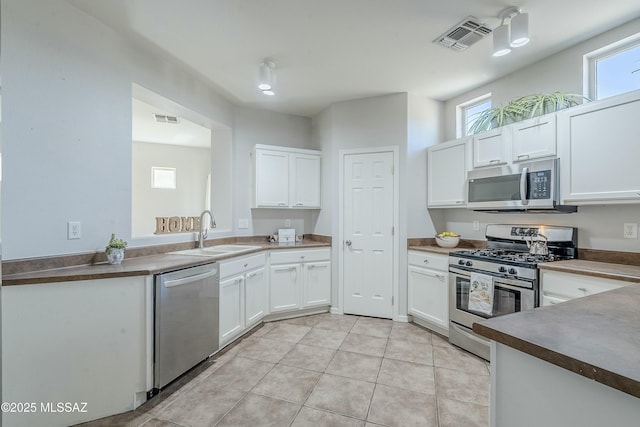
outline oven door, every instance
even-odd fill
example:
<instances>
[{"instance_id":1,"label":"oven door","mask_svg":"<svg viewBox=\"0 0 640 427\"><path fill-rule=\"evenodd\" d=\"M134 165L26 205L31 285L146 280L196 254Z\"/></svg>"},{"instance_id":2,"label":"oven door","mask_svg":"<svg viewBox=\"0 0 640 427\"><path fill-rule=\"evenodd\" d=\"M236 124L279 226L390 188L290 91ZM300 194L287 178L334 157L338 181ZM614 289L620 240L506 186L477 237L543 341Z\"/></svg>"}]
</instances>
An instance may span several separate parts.
<instances>
[{"instance_id":1,"label":"oven door","mask_svg":"<svg viewBox=\"0 0 640 427\"><path fill-rule=\"evenodd\" d=\"M450 320L471 328L474 322L487 318L533 309L535 305L535 295L534 284L528 281L507 279L499 277L493 277L493 308L491 314L477 312L469 309L470 272L450 267L450 299Z\"/></svg>"}]
</instances>

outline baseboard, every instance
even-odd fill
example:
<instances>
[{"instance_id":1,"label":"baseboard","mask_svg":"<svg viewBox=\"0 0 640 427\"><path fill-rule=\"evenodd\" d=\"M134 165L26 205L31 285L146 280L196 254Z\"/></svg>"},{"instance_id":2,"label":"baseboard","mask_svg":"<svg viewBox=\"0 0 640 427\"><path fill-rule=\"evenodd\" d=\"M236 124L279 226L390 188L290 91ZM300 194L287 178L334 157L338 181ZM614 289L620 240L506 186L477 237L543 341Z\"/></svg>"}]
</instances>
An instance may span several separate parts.
<instances>
[{"instance_id":1,"label":"baseboard","mask_svg":"<svg viewBox=\"0 0 640 427\"><path fill-rule=\"evenodd\" d=\"M398 315L397 321L400 322L405 322L405 323L410 321L409 316L407 315Z\"/></svg>"},{"instance_id":2,"label":"baseboard","mask_svg":"<svg viewBox=\"0 0 640 427\"><path fill-rule=\"evenodd\" d=\"M332 306L330 310L330 313L333 314L343 314L342 309L341 311L338 307L334 307Z\"/></svg>"},{"instance_id":3,"label":"baseboard","mask_svg":"<svg viewBox=\"0 0 640 427\"><path fill-rule=\"evenodd\" d=\"M263 320L264 322L268 322L282 320L315 314L327 313L329 306L322 306L320 307L316 307L291 311L287 311L279 313L275 313L265 316Z\"/></svg>"}]
</instances>

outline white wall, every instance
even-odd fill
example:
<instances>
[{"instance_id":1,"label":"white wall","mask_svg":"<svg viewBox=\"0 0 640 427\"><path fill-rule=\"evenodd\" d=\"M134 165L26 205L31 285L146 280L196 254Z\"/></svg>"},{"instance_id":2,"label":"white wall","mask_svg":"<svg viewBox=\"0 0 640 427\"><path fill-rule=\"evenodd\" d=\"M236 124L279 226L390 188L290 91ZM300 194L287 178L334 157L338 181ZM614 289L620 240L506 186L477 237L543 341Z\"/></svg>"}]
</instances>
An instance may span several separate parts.
<instances>
[{"instance_id":1,"label":"white wall","mask_svg":"<svg viewBox=\"0 0 640 427\"><path fill-rule=\"evenodd\" d=\"M205 198L208 175L211 171L211 158L210 149L205 148L158 144L134 141L132 157L132 232L134 236L146 236L154 234L156 227L155 217L190 216L198 216L205 208ZM157 189L151 187L151 167L170 167L176 169L176 189Z\"/></svg>"},{"instance_id":2,"label":"white wall","mask_svg":"<svg viewBox=\"0 0 640 427\"><path fill-rule=\"evenodd\" d=\"M252 162L251 151L255 144L274 145L307 149L320 149L311 140L311 119L305 117L289 115L258 109L242 107L236 107L234 111L235 115L233 146L233 150L235 169L233 177L234 182L235 212L234 218L245 218L250 219L250 229L237 229L237 220L234 225L235 235L266 235L276 233L277 229L285 227L285 219L291 219L291 227L295 228L297 233L311 233L314 229L313 222L318 213L313 211L286 209L257 209L251 210ZM326 200L322 200L323 206Z\"/></svg>"},{"instance_id":3,"label":"white wall","mask_svg":"<svg viewBox=\"0 0 640 427\"><path fill-rule=\"evenodd\" d=\"M640 32L640 18L630 22L542 60L522 70L516 72L450 100L445 103L445 119L444 140L455 139L455 109L456 105L490 91L495 105L503 104L515 98L526 94L558 91L583 93L583 55L614 42ZM640 252L640 240L626 239L622 238L624 222L640 223L640 208L636 205L580 206L577 213L568 215L548 215L490 214L473 212L463 209L429 210L433 214L440 213L444 219L443 229L459 232L464 238L477 239L484 239L485 225L489 223L541 224L574 226L579 228L579 247L595 249ZM472 228L473 219L481 222L480 230L475 232Z\"/></svg>"},{"instance_id":4,"label":"white wall","mask_svg":"<svg viewBox=\"0 0 640 427\"><path fill-rule=\"evenodd\" d=\"M176 101L218 123L231 126L233 114L232 106L184 68L174 64L154 51L128 42L114 31L62 0L7 0L2 2L1 30L3 105L11 107L3 110L3 202L2 223L4 259L11 259L101 250L113 231L129 241L131 225L131 83L135 82ZM82 239L66 240L66 224L68 220L82 221Z\"/></svg>"}]
</instances>

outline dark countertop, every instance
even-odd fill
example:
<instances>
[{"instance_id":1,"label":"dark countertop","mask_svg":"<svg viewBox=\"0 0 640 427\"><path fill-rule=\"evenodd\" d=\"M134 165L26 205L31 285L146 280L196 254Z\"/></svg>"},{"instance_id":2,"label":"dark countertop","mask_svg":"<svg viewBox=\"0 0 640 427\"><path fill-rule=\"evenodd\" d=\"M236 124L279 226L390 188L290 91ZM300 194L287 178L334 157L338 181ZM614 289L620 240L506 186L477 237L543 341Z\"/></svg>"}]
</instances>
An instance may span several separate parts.
<instances>
[{"instance_id":1,"label":"dark countertop","mask_svg":"<svg viewBox=\"0 0 640 427\"><path fill-rule=\"evenodd\" d=\"M240 243L260 246L260 249L230 254L213 258L209 257L175 254L162 254L125 258L121 264L113 265L104 262L90 265L81 265L18 273L2 276L2 286L22 285L99 279L151 275L220 261L231 258L253 254L267 250L282 249L302 249L326 247L330 248L331 244L310 240L306 240L294 245L280 245L276 243L252 242L244 242Z\"/></svg>"},{"instance_id":2,"label":"dark countertop","mask_svg":"<svg viewBox=\"0 0 640 427\"><path fill-rule=\"evenodd\" d=\"M576 299L559 304L490 319L473 324L473 330L483 336L550 363L634 396L640 398L640 286L627 286L590 296Z\"/></svg>"},{"instance_id":3,"label":"dark countertop","mask_svg":"<svg viewBox=\"0 0 640 427\"><path fill-rule=\"evenodd\" d=\"M612 263L591 261L577 259L575 260L559 261L539 264L540 269L570 273L626 281L631 282L640 283L640 266L617 264Z\"/></svg>"}]
</instances>

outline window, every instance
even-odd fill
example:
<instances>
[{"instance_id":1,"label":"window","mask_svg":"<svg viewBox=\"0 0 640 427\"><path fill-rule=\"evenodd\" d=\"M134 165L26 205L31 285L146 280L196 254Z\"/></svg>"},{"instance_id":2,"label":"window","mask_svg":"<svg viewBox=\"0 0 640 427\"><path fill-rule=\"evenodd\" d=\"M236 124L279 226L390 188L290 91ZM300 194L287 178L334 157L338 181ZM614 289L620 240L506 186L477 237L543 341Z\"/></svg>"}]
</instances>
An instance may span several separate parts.
<instances>
[{"instance_id":1,"label":"window","mask_svg":"<svg viewBox=\"0 0 640 427\"><path fill-rule=\"evenodd\" d=\"M491 93L489 93L460 104L456 107L457 111L457 137L459 138L469 135L469 131L481 113L491 108L492 106Z\"/></svg>"},{"instance_id":2,"label":"window","mask_svg":"<svg viewBox=\"0 0 640 427\"><path fill-rule=\"evenodd\" d=\"M152 167L152 188L159 189L176 189L176 168L156 167Z\"/></svg>"},{"instance_id":3,"label":"window","mask_svg":"<svg viewBox=\"0 0 640 427\"><path fill-rule=\"evenodd\" d=\"M592 99L601 99L635 90L640 88L640 33L636 35L622 40L585 55L585 88Z\"/></svg>"}]
</instances>

